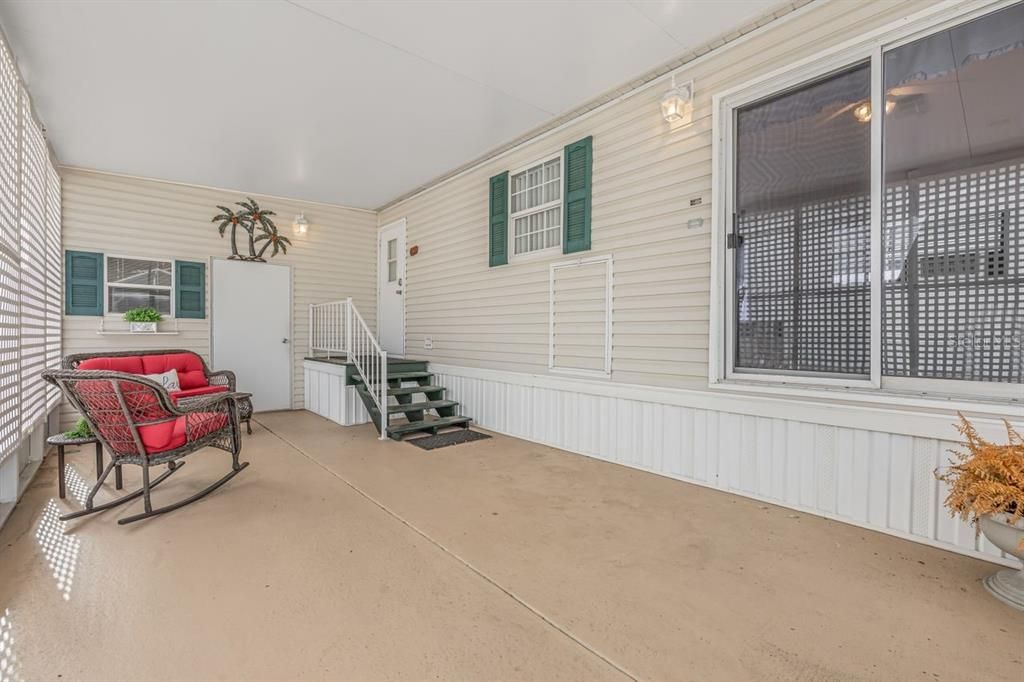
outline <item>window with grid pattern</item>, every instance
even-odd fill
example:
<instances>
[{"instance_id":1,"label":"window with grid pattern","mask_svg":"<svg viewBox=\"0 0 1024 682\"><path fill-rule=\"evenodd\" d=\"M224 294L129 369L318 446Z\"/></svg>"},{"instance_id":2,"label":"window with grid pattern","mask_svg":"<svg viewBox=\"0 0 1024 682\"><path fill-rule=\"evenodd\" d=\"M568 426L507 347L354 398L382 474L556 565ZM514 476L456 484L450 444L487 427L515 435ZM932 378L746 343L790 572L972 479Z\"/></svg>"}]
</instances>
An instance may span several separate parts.
<instances>
[{"instance_id":1,"label":"window with grid pattern","mask_svg":"<svg viewBox=\"0 0 1024 682\"><path fill-rule=\"evenodd\" d=\"M560 155L510 175L510 206L512 255L517 256L561 247L562 217L562 160Z\"/></svg>"}]
</instances>

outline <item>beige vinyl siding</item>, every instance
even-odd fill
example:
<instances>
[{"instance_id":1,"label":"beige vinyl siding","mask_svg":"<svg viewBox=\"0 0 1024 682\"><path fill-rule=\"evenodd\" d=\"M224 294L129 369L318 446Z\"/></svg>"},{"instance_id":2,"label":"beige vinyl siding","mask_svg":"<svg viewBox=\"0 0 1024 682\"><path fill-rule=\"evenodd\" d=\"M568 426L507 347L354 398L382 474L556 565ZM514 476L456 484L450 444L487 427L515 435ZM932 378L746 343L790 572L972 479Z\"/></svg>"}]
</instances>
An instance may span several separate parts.
<instances>
[{"instance_id":1,"label":"beige vinyl siding","mask_svg":"<svg viewBox=\"0 0 1024 682\"><path fill-rule=\"evenodd\" d=\"M814 4L678 72L680 79L695 79L695 112L691 126L668 125L660 116L659 100L666 86L657 83L381 211L381 224L407 217L409 246L419 245L419 254L408 259L406 313L407 353L450 365L547 373L549 264L567 257L562 255L488 268L488 179L493 175L543 159L587 135L593 135L592 251L572 256L614 256L614 316L612 381L675 387L706 387L708 374L712 144L711 96L790 64L928 6L928 2L851 2L835 0ZM432 337L432 350L423 349L423 337Z\"/></svg>"},{"instance_id":2,"label":"beige vinyl siding","mask_svg":"<svg viewBox=\"0 0 1024 682\"><path fill-rule=\"evenodd\" d=\"M210 315L210 258L230 255L230 237L220 238L212 218L218 204L230 206L248 196L242 191L221 190L65 168L63 172L63 249L101 252L105 254L194 261L207 263L206 310ZM293 266L293 408L303 408L304 395L302 361L308 347L308 304L352 297L369 325L376 327L375 253L376 215L372 212L252 194L262 207L276 212L275 220L281 233L293 241L288 253L267 261ZM149 336L98 336L99 316L63 316L64 353L137 348L184 348L210 358L209 319L177 319L180 335ZM303 211L310 223L306 237L295 236L292 231L294 216ZM120 316L107 316L108 326L117 325ZM73 416L66 407L61 420L67 422ZM160 326L170 328L174 321L169 319Z\"/></svg>"},{"instance_id":3,"label":"beige vinyl siding","mask_svg":"<svg viewBox=\"0 0 1024 682\"><path fill-rule=\"evenodd\" d=\"M561 370L581 370L591 372L605 372L606 317L607 313L607 262L596 262L556 268L552 273L550 285L551 349L553 368Z\"/></svg>"}]
</instances>

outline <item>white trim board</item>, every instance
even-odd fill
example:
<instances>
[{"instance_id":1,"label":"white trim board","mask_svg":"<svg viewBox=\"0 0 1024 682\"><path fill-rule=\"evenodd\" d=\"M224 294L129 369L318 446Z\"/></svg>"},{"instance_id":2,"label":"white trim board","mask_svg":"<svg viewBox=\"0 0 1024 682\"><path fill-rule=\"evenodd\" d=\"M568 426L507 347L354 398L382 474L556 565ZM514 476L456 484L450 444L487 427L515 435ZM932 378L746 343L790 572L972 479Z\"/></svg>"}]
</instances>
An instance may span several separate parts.
<instances>
[{"instance_id":1,"label":"white trim board","mask_svg":"<svg viewBox=\"0 0 1024 682\"><path fill-rule=\"evenodd\" d=\"M998 440L1006 435L1002 419L1024 420L1024 410L1008 411L1005 406L986 403L956 403L876 394L831 396L827 403L817 391L792 391L780 396L774 388L758 386L733 386L710 389L684 389L617 383L606 381L457 366L431 362L430 369L436 373L499 382L522 387L569 391L586 396L619 398L669 406L716 410L757 417L790 418L799 414L799 420L808 423L873 430L916 437L951 439L958 437L953 426L958 410L968 415L984 437Z\"/></svg>"},{"instance_id":2,"label":"white trim board","mask_svg":"<svg viewBox=\"0 0 1024 682\"><path fill-rule=\"evenodd\" d=\"M840 426L812 421L807 410L778 405L778 414L739 413L725 408L745 405L748 399L723 404L721 396L701 392L705 400L689 405L656 401L671 392L590 381L430 364L437 383L447 388L447 396L461 403L463 413L484 429L680 480L779 505L1007 566L1016 565L968 525L949 516L942 503L946 493L932 472L946 461L952 429L921 437L888 431L882 423ZM874 409L859 417L879 416Z\"/></svg>"}]
</instances>

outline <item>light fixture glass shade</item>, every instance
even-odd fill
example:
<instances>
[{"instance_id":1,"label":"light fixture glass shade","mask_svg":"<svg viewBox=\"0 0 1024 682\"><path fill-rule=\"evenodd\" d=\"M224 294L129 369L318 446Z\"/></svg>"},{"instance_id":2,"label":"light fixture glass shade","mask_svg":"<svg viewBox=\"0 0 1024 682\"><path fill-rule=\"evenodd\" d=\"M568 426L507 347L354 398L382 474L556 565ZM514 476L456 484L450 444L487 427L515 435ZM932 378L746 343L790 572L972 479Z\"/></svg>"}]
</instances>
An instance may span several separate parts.
<instances>
[{"instance_id":1,"label":"light fixture glass shade","mask_svg":"<svg viewBox=\"0 0 1024 682\"><path fill-rule=\"evenodd\" d=\"M303 236L307 233L309 224L302 213L300 213L293 223L293 233L298 236Z\"/></svg>"},{"instance_id":2,"label":"light fixture glass shade","mask_svg":"<svg viewBox=\"0 0 1024 682\"><path fill-rule=\"evenodd\" d=\"M671 123L680 122L686 124L691 123L693 110L693 90L692 81L677 87L675 83L662 97L660 103L662 115L665 121Z\"/></svg>"}]
</instances>

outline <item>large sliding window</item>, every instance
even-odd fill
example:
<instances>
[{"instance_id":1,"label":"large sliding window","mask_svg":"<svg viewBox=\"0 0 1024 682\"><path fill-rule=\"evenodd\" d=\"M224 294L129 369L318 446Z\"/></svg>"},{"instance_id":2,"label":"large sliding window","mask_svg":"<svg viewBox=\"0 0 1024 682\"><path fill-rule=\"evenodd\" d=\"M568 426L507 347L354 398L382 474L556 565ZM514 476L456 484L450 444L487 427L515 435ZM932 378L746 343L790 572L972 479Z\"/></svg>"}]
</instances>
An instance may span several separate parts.
<instances>
[{"instance_id":1,"label":"large sliding window","mask_svg":"<svg viewBox=\"0 0 1024 682\"><path fill-rule=\"evenodd\" d=\"M737 143L735 221L737 369L863 375L869 374L870 287L867 278L870 232L870 128L849 113L870 98L870 64L863 64L742 108L736 114Z\"/></svg>"},{"instance_id":2,"label":"large sliding window","mask_svg":"<svg viewBox=\"0 0 1024 682\"><path fill-rule=\"evenodd\" d=\"M1024 168L1024 2L957 24L949 22L924 37L849 49L803 79L784 76L775 90L762 83L723 99L727 141L725 147L725 301L722 378L850 385L1019 398L1024 377L1024 248L1020 225Z\"/></svg>"},{"instance_id":3,"label":"large sliding window","mask_svg":"<svg viewBox=\"0 0 1024 682\"><path fill-rule=\"evenodd\" d=\"M884 199L883 372L886 376L1024 383L1024 253L1020 239L1024 156L1024 5L1018 5L888 51L884 58L886 112L884 122Z\"/></svg>"}]
</instances>

